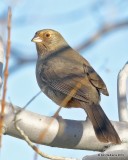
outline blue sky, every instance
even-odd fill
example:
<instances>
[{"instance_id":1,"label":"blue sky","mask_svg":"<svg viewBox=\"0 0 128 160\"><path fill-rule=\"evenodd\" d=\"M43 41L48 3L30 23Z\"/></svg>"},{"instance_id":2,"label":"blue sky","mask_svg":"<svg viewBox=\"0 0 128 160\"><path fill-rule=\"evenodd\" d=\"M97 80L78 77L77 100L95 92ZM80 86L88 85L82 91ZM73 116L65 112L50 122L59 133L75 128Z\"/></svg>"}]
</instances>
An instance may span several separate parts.
<instances>
[{"instance_id":1,"label":"blue sky","mask_svg":"<svg viewBox=\"0 0 128 160\"><path fill-rule=\"evenodd\" d=\"M12 32L11 36L12 46L20 51L21 56L32 57L36 57L36 51L35 44L31 42L31 40L37 30L48 28L54 29L59 31L73 48L76 48L81 42L85 41L105 24L113 23L128 19L128 12L127 5L128 1L121 2L120 0L89 0L91 1L77 0L53 0L55 1L48 0L46 1L42 0L14 1L10 0L6 1L0 1L0 19L3 14L6 15L8 4L15 4L12 9L13 16L12 17ZM117 76L119 71L128 60L128 28L122 28L106 35L100 38L94 45L83 51L81 53L91 64L104 80L108 88L110 95L109 97L102 96L101 104L106 113L111 120L118 120L117 99ZM22 68L11 74L8 81L7 101L9 96L12 102L17 105L22 106L39 91L35 76L35 66L36 62L32 63L32 64L23 66ZM25 160L32 160L34 153L30 147L24 141L8 136L3 136L3 144L1 154L1 160L14 160L12 159ZM58 107L42 93L36 100L31 103L27 109L40 114L50 116L54 114ZM76 150L62 149L44 146L40 146L44 152L61 156L81 158L86 155L95 153L95 152ZM84 120L86 115L82 109L62 109L60 113L62 117L67 119ZM15 59L11 58L11 65L15 64ZM5 33L1 32L1 35L5 38ZM38 160L42 159L39 155ZM3 30L6 31L6 26ZM0 30L2 30L1 26Z\"/></svg>"}]
</instances>

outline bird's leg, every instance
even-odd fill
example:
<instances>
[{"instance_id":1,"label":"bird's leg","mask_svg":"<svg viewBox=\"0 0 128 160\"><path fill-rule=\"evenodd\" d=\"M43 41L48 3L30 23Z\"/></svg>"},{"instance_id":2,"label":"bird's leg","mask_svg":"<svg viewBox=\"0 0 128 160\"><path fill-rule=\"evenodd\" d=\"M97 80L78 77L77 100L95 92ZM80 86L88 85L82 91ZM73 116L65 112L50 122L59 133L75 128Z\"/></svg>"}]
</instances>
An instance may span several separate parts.
<instances>
[{"instance_id":1,"label":"bird's leg","mask_svg":"<svg viewBox=\"0 0 128 160\"><path fill-rule=\"evenodd\" d=\"M52 117L58 119L63 119L62 116L59 115L59 111L60 111L62 107L59 107L59 108L54 114Z\"/></svg>"},{"instance_id":2,"label":"bird's leg","mask_svg":"<svg viewBox=\"0 0 128 160\"><path fill-rule=\"evenodd\" d=\"M51 117L58 119L58 120L62 120L63 119L62 116L61 116L57 113L56 115L56 113Z\"/></svg>"}]
</instances>

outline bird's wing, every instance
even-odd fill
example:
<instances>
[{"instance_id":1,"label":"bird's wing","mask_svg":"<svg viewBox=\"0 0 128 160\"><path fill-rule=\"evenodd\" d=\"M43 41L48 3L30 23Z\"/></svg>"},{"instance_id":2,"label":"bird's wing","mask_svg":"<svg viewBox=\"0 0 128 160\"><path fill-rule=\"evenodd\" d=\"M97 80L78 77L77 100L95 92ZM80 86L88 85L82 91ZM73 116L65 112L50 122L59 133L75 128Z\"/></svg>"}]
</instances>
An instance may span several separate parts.
<instances>
[{"instance_id":1,"label":"bird's wing","mask_svg":"<svg viewBox=\"0 0 128 160\"><path fill-rule=\"evenodd\" d=\"M89 79L92 84L93 85L103 94L108 96L109 94L107 90L107 88L103 80L102 79L92 67L86 63L87 64L82 65L84 66L84 70L86 74L87 74Z\"/></svg>"},{"instance_id":2,"label":"bird's wing","mask_svg":"<svg viewBox=\"0 0 128 160\"><path fill-rule=\"evenodd\" d=\"M80 85L82 84L81 81L84 80L85 76L84 71L83 74L80 72L79 68L77 68L72 66L71 65L69 69L67 64L64 69L60 69L58 66L57 68L54 62L54 67L51 66L45 70L43 70L40 72L40 76L43 82L44 80L47 85L55 90L59 91L64 94L75 98L85 102L89 100L88 97L88 91L86 86Z\"/></svg>"},{"instance_id":3,"label":"bird's wing","mask_svg":"<svg viewBox=\"0 0 128 160\"><path fill-rule=\"evenodd\" d=\"M85 65L84 63L82 66L82 62L76 61L76 58L73 62L73 59L67 61L67 59L61 57L60 59L52 59L51 63L50 61L49 61L45 70L43 70L40 72L40 76L43 81L45 80L45 84L46 82L48 86L53 88L53 89L57 90L66 95L70 95L73 97L83 101L89 101L90 89L90 85L92 85L98 89L101 92L106 95L108 95L108 93L105 85L103 81L100 77L90 65L87 61ZM72 92L76 93L78 93L73 95L71 94Z\"/></svg>"}]
</instances>

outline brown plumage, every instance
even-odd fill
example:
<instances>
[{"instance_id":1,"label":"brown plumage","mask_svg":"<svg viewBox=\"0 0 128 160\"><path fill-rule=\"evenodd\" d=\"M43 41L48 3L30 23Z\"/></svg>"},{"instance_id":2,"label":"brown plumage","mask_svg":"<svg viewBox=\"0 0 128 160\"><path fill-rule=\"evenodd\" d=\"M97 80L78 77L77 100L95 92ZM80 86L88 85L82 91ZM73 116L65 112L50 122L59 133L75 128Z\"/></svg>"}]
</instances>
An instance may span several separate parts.
<instances>
[{"instance_id":1,"label":"brown plumage","mask_svg":"<svg viewBox=\"0 0 128 160\"><path fill-rule=\"evenodd\" d=\"M99 104L100 100L100 92L108 96L108 92L106 86L101 78L91 66L88 61L83 58L80 54L71 48L61 35L61 34L56 31L49 29L46 30L41 30L36 33L32 41L36 43L36 46L38 54L38 58L36 68L36 75L38 84L42 91L51 99L56 103L60 105L67 95L71 97L67 104L62 107L68 108L75 107L79 107L84 109L92 123L95 133L97 137L100 141L105 143L110 142L117 144L122 143L118 135L113 126L107 117ZM70 95L71 90L75 89L76 93L74 95ZM76 87L78 83L82 83L80 88Z\"/></svg>"}]
</instances>

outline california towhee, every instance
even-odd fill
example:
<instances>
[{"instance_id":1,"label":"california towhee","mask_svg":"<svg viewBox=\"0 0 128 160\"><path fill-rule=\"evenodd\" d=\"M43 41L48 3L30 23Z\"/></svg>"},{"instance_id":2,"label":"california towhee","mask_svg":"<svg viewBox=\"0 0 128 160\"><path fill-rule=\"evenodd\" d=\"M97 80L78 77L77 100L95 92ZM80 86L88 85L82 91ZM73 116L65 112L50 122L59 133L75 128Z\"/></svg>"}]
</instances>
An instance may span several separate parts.
<instances>
[{"instance_id":1,"label":"california towhee","mask_svg":"<svg viewBox=\"0 0 128 160\"><path fill-rule=\"evenodd\" d=\"M65 99L66 96L70 96L70 99L64 107L68 108L75 107L83 108L86 112L88 116L91 121L96 135L99 141L107 143L107 142L111 142L117 144L122 143L116 131L99 104L100 100L100 93L108 96L108 92L105 84L101 78L91 66L87 60L82 57L79 53L72 49L69 45L61 35L61 34L56 31L49 29L44 29L36 32L34 38L31 40L36 43L36 46L38 54L38 58L36 68L36 76L38 84L42 91L52 100L57 104L61 106L61 102ZM74 95L70 95L70 93L74 88L76 92ZM79 82L81 84L81 88L76 87Z\"/></svg>"}]
</instances>

